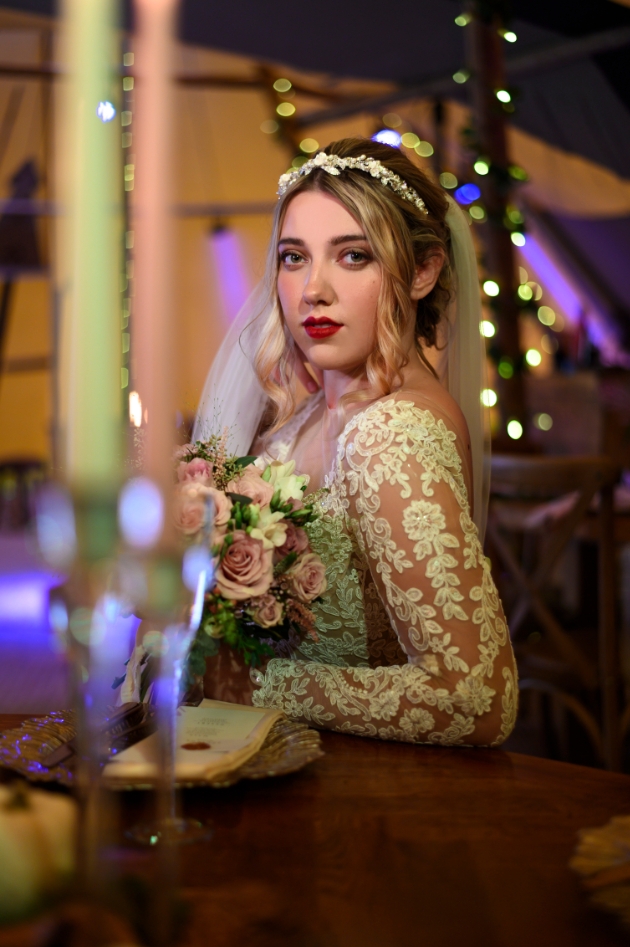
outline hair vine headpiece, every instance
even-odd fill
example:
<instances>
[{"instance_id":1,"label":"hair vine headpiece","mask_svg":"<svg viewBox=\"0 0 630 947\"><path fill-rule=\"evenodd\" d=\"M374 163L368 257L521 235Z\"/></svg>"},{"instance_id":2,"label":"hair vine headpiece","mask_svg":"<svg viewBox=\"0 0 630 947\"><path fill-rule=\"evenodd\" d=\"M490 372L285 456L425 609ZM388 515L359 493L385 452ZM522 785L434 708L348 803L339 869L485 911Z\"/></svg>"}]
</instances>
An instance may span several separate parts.
<instances>
[{"instance_id":1,"label":"hair vine headpiece","mask_svg":"<svg viewBox=\"0 0 630 947\"><path fill-rule=\"evenodd\" d=\"M424 202L415 189L410 186L399 176L383 165L379 160L362 155L358 157L342 157L335 154L328 154L320 151L315 157L305 162L301 167L282 175L279 180L277 193L279 197L283 196L289 188L301 178L316 170L323 170L332 175L337 176L345 169L360 170L379 180L383 186L389 187L402 198L416 206L426 216L428 212Z\"/></svg>"}]
</instances>

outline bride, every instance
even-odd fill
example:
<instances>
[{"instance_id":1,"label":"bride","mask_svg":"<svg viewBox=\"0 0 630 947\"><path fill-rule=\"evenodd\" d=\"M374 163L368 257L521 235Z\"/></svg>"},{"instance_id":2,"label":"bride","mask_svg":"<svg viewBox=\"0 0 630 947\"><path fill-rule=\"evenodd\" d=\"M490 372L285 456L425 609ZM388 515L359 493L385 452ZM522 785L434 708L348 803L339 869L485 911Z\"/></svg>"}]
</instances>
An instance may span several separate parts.
<instances>
[{"instance_id":1,"label":"bride","mask_svg":"<svg viewBox=\"0 0 630 947\"><path fill-rule=\"evenodd\" d=\"M480 416L481 358L479 289L471 238L462 214L453 202L398 150L362 138L338 141L281 180L263 291L247 308L214 362L194 435L207 434L212 412L236 434L240 450L295 461L298 472L307 474L323 515L310 529L310 544L326 564L328 588L315 607L319 642L305 641L288 657L273 657L260 669L239 668L227 650L209 662L205 695L281 709L291 718L350 734L419 743L498 745L512 732L517 708L516 672L505 617L477 533L483 522L483 430ZM296 378L312 392L296 409ZM439 378L448 363L448 387L458 395L459 404Z\"/></svg>"}]
</instances>

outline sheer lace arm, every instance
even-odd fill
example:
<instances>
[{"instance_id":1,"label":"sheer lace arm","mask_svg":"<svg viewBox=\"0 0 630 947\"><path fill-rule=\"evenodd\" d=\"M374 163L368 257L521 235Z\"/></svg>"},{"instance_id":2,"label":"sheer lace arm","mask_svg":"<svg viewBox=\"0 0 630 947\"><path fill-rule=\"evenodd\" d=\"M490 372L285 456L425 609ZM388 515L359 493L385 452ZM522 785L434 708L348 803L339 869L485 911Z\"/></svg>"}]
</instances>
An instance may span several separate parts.
<instances>
[{"instance_id":1,"label":"sheer lace arm","mask_svg":"<svg viewBox=\"0 0 630 947\"><path fill-rule=\"evenodd\" d=\"M453 744L500 744L513 729L517 698L514 661L502 608L471 517L455 435L440 418L408 401L392 399L372 405L351 422L341 440L337 471L331 497L360 545L408 663L389 667L340 667L306 661L271 660L264 675L258 674L254 704L281 708L292 718L302 718L318 726L361 735L413 742Z\"/></svg>"}]
</instances>

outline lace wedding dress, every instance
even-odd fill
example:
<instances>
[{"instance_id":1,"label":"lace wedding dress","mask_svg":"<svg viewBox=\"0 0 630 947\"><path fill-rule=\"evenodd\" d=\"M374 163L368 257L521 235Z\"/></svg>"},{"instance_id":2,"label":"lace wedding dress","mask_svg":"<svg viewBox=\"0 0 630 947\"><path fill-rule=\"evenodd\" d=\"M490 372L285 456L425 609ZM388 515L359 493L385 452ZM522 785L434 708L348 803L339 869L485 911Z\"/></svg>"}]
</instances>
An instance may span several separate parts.
<instances>
[{"instance_id":1,"label":"lace wedding dress","mask_svg":"<svg viewBox=\"0 0 630 947\"><path fill-rule=\"evenodd\" d=\"M415 402L413 394L400 392L372 404L351 418L338 440L337 456L324 490L315 495L323 516L308 528L312 547L326 564L328 588L315 607L319 642L305 641L291 659L271 658L265 671L253 670L255 706L281 708L289 717L341 732L398 741L437 744L502 744L514 726L517 707L516 669L502 607L471 516L457 436L447 419ZM269 442L268 453L277 460L290 458L297 435L319 403L321 392L306 400L291 421Z\"/></svg>"}]
</instances>

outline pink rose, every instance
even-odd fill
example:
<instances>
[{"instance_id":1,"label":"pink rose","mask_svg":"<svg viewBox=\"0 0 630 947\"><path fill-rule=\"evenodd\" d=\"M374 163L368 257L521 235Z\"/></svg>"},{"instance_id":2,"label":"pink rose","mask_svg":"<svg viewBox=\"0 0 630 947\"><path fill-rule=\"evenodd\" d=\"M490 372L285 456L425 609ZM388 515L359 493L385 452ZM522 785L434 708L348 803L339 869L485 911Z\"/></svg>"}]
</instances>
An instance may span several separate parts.
<instances>
[{"instance_id":1,"label":"pink rose","mask_svg":"<svg viewBox=\"0 0 630 947\"><path fill-rule=\"evenodd\" d=\"M251 614L254 621L260 626L264 628L269 628L277 625L281 622L283 614L282 604L271 594L265 594L252 602Z\"/></svg>"},{"instance_id":2,"label":"pink rose","mask_svg":"<svg viewBox=\"0 0 630 947\"><path fill-rule=\"evenodd\" d=\"M287 521L286 538L282 546L278 547L275 551L277 561L279 561L294 551L299 555L304 552L309 548L309 541L308 536L304 529L295 526L291 521Z\"/></svg>"},{"instance_id":3,"label":"pink rose","mask_svg":"<svg viewBox=\"0 0 630 947\"><path fill-rule=\"evenodd\" d=\"M275 491L274 487L270 484L262 480L262 475L259 469L249 464L238 478L233 479L228 485L227 490L230 492L237 493L248 497L261 508L268 505L270 503Z\"/></svg>"},{"instance_id":4,"label":"pink rose","mask_svg":"<svg viewBox=\"0 0 630 947\"><path fill-rule=\"evenodd\" d=\"M231 535L233 541L229 546L226 553L217 570L216 579L218 591L228 599L237 601L260 596L267 592L273 580L272 551L265 550L261 541L250 536L244 531L236 530Z\"/></svg>"},{"instance_id":5,"label":"pink rose","mask_svg":"<svg viewBox=\"0 0 630 947\"><path fill-rule=\"evenodd\" d=\"M194 481L192 482L212 483L212 464L201 458L195 458L189 462L180 462L177 469L178 482L183 482Z\"/></svg>"},{"instance_id":6,"label":"pink rose","mask_svg":"<svg viewBox=\"0 0 630 947\"><path fill-rule=\"evenodd\" d=\"M225 527L230 519L233 502L223 492L211 487L206 487L206 494L212 499L214 506L214 525L215 529L220 529Z\"/></svg>"},{"instance_id":7,"label":"pink rose","mask_svg":"<svg viewBox=\"0 0 630 947\"><path fill-rule=\"evenodd\" d=\"M306 553L286 572L286 576L289 580L291 590L301 602L308 603L323 593L327 586L324 565L319 556L313 553Z\"/></svg>"},{"instance_id":8,"label":"pink rose","mask_svg":"<svg viewBox=\"0 0 630 947\"><path fill-rule=\"evenodd\" d=\"M207 512L207 497L210 491L203 484L189 481L180 485L176 492L174 507L174 517L177 528L187 535L191 535L199 531L205 523Z\"/></svg>"},{"instance_id":9,"label":"pink rose","mask_svg":"<svg viewBox=\"0 0 630 947\"><path fill-rule=\"evenodd\" d=\"M198 481L185 481L176 488L174 514L176 526L187 535L191 535L197 532L204 526L208 512L208 500L212 501L213 523L215 530L223 530L230 518L232 505L231 500L221 492Z\"/></svg>"}]
</instances>

